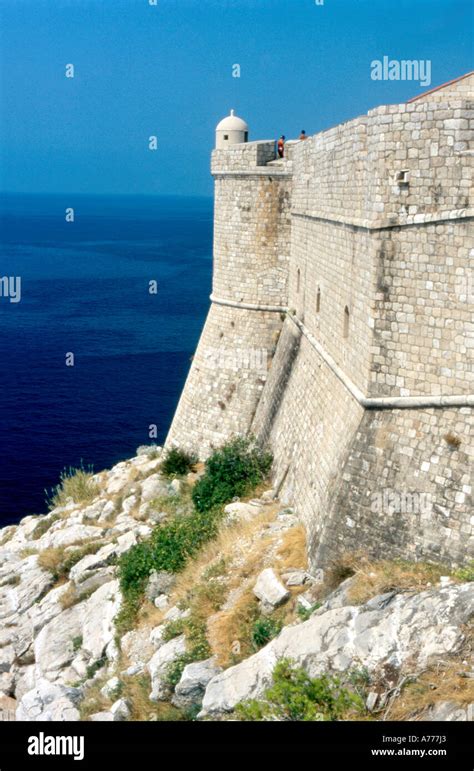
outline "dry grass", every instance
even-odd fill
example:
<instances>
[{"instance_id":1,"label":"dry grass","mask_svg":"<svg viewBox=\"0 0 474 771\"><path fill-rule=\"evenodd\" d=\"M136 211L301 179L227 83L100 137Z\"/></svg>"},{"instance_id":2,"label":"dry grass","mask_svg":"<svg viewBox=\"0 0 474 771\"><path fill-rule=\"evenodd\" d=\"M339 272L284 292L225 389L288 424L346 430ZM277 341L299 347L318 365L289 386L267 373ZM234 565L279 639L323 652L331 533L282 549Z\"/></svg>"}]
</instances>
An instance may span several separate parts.
<instances>
[{"instance_id":1,"label":"dry grass","mask_svg":"<svg viewBox=\"0 0 474 771\"><path fill-rule=\"evenodd\" d=\"M177 577L177 581L170 597L170 605L178 604L191 608L192 617L207 623L207 635L211 650L225 666L250 654L250 628L258 613L257 601L252 591L254 580L260 571L275 560L274 545L281 538L280 534L267 534L266 529L280 507L276 504L264 508L262 513L249 520L243 520L222 526L215 539L208 543ZM138 626L152 627L162 623L165 612L155 608L151 602L145 602L139 614ZM229 610L220 611L225 599L232 590L238 590L248 585ZM240 644L241 653L237 655L232 654L232 647L237 640ZM294 556L294 550L285 539L283 544ZM301 540L299 535L294 542L299 544Z\"/></svg>"},{"instance_id":2,"label":"dry grass","mask_svg":"<svg viewBox=\"0 0 474 771\"><path fill-rule=\"evenodd\" d=\"M100 492L100 488L93 480L93 473L82 468L74 468L70 467L62 472L60 476L60 482L53 490L48 502L50 509L66 505L70 497L76 503L91 503Z\"/></svg>"},{"instance_id":3,"label":"dry grass","mask_svg":"<svg viewBox=\"0 0 474 771\"><path fill-rule=\"evenodd\" d=\"M226 573L231 581L231 589L234 584L240 584L240 579L249 576L254 570L256 565L261 563L262 555L269 543L269 538L256 538L265 525L274 519L275 514L274 507L250 520L240 521L232 525L221 527L215 539L205 545L199 553L185 568L178 576L176 584L170 598L171 604L175 604L186 599L187 596L202 579L204 573L223 560L226 567Z\"/></svg>"},{"instance_id":4,"label":"dry grass","mask_svg":"<svg viewBox=\"0 0 474 771\"><path fill-rule=\"evenodd\" d=\"M57 571L64 559L64 547L50 547L40 552L37 560L38 566L53 573Z\"/></svg>"},{"instance_id":5,"label":"dry grass","mask_svg":"<svg viewBox=\"0 0 474 771\"><path fill-rule=\"evenodd\" d=\"M74 582L70 582L68 587L61 596L59 601L62 608L65 610L71 607L78 602L77 592L73 583Z\"/></svg>"},{"instance_id":6,"label":"dry grass","mask_svg":"<svg viewBox=\"0 0 474 771\"><path fill-rule=\"evenodd\" d=\"M8 526L3 529L3 533L0 537L0 547L4 546L13 536L17 528L13 525L14 526Z\"/></svg>"},{"instance_id":7,"label":"dry grass","mask_svg":"<svg viewBox=\"0 0 474 771\"><path fill-rule=\"evenodd\" d=\"M306 535L303 525L298 525L286 531L285 531L281 537L282 542L276 552L277 563L281 573L289 568L307 569L307 558Z\"/></svg>"},{"instance_id":8,"label":"dry grass","mask_svg":"<svg viewBox=\"0 0 474 771\"><path fill-rule=\"evenodd\" d=\"M100 678L87 688L87 691L84 698L79 705L80 719L84 721L89 719L91 715L97 712L104 711L111 707L111 701L105 697L100 693L100 689L104 686L107 678Z\"/></svg>"},{"instance_id":9,"label":"dry grass","mask_svg":"<svg viewBox=\"0 0 474 771\"><path fill-rule=\"evenodd\" d=\"M207 637L213 654L220 665L226 667L239 662L254 652L251 643L251 630L253 623L259 615L257 599L249 586L228 610L220 611L209 618L207 628Z\"/></svg>"},{"instance_id":10,"label":"dry grass","mask_svg":"<svg viewBox=\"0 0 474 771\"><path fill-rule=\"evenodd\" d=\"M400 696L394 700L390 710L389 719L403 721L416 720L431 707L438 702L447 701L452 701L459 704L460 708L465 708L470 704L474 703L474 680L460 675L465 669L460 656L454 660L439 663L436 667L431 668L423 673L414 681L405 686Z\"/></svg>"},{"instance_id":11,"label":"dry grass","mask_svg":"<svg viewBox=\"0 0 474 771\"><path fill-rule=\"evenodd\" d=\"M215 538L205 546L177 577L176 583L170 597L170 604L191 608L191 618L198 624L204 624L209 647L221 666L230 666L255 652L252 640L252 626L261 613L253 589L258 574L266 567L272 567L280 573L289 567L307 569L306 538L303 526L298 525L282 532L269 532L268 527L282 507L278 502L263 508L262 513L248 520L243 519L232 524L223 524ZM291 599L274 613L274 617L287 624L296 620L296 596L308 587L291 587ZM138 626L149 628L162 623L166 611L158 611L151 602L145 602L140 611Z\"/></svg>"},{"instance_id":12,"label":"dry grass","mask_svg":"<svg viewBox=\"0 0 474 771\"><path fill-rule=\"evenodd\" d=\"M30 556L35 555L39 553L39 549L34 547L28 547L26 548L21 550L20 555L22 559L25 559Z\"/></svg>"},{"instance_id":13,"label":"dry grass","mask_svg":"<svg viewBox=\"0 0 474 771\"><path fill-rule=\"evenodd\" d=\"M355 604L361 604L375 596L392 590L403 591L411 590L419 592L438 584L441 576L446 575L451 575L450 569L446 567L429 563L412 563L399 560L390 561L386 560L378 561L357 558L352 561L352 568L354 572L354 580L348 592L349 601Z\"/></svg>"},{"instance_id":14,"label":"dry grass","mask_svg":"<svg viewBox=\"0 0 474 771\"><path fill-rule=\"evenodd\" d=\"M31 533L31 537L33 540L37 540L43 536L50 528L53 524L61 519L60 514L56 514L52 515L43 515L39 517L39 521L35 528Z\"/></svg>"},{"instance_id":15,"label":"dry grass","mask_svg":"<svg viewBox=\"0 0 474 771\"><path fill-rule=\"evenodd\" d=\"M149 700L149 694L151 691L151 682L148 675L142 675L134 677L123 677L123 686L120 696L128 701L131 713L130 718L131 721L177 721L185 719L180 711L169 703L161 702L156 703Z\"/></svg>"},{"instance_id":16,"label":"dry grass","mask_svg":"<svg viewBox=\"0 0 474 771\"><path fill-rule=\"evenodd\" d=\"M129 721L176 721L185 719L182 712L168 703L163 702L155 703L150 701L151 683L149 675L143 675L121 678L121 685L112 699L104 696L100 692L109 676L100 678L88 687L84 700L80 704L79 708L81 721L86 721L95 713L109 710L115 700L119 698L125 698L130 708Z\"/></svg>"}]
</instances>

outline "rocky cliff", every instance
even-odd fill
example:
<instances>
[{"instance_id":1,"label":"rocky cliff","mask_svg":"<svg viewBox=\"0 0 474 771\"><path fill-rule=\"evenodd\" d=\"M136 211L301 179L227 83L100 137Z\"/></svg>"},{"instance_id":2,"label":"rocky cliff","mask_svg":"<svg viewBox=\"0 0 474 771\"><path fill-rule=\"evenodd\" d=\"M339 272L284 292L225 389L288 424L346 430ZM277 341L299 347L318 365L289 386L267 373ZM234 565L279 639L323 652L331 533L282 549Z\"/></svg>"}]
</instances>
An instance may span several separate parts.
<instances>
[{"instance_id":1,"label":"rocky cliff","mask_svg":"<svg viewBox=\"0 0 474 771\"><path fill-rule=\"evenodd\" d=\"M285 661L314 679L328 676L357 698L345 718L468 719L474 698L471 651L474 586L470 570L454 572L437 565L370 562L355 557L326 571L308 572L304 529L295 512L279 504L275 491L260 487L250 500L237 500L226 506L212 535L178 571L152 571L135 611L130 615L120 580L120 560L137 544L147 544L157 530L177 516L190 516L189 492L203 470L172 480L161 475L162 455L160 448L141 448L137 456L84 481L80 502L63 496L46 516L30 516L0 531L0 707L4 718L23 720L94 720L223 719L236 717L235 708L252 700L265 700L278 662Z\"/></svg>"}]
</instances>

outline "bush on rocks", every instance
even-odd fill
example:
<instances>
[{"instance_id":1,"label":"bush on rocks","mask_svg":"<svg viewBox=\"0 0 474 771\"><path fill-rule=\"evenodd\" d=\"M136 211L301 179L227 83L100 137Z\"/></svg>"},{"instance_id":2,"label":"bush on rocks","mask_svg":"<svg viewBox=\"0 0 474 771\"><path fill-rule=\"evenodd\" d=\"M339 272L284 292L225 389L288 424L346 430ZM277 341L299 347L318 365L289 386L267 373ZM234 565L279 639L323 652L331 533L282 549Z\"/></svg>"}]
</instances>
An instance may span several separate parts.
<instances>
[{"instance_id":1,"label":"bush on rocks","mask_svg":"<svg viewBox=\"0 0 474 771\"><path fill-rule=\"evenodd\" d=\"M302 667L295 667L289 659L281 659L274 668L272 685L265 691L262 700L250 700L236 706L237 716L244 720L258 721L267 720L296 721L329 721L341 719L350 712L359 712L363 710L363 702L360 697L343 686L339 678L323 675L312 679Z\"/></svg>"},{"instance_id":2,"label":"bush on rocks","mask_svg":"<svg viewBox=\"0 0 474 771\"><path fill-rule=\"evenodd\" d=\"M197 461L197 457L182 450L175 448L171 448L167 452L161 467L161 470L164 475L169 478L182 476L192 470Z\"/></svg>"},{"instance_id":3,"label":"bush on rocks","mask_svg":"<svg viewBox=\"0 0 474 771\"><path fill-rule=\"evenodd\" d=\"M240 497L245 495L262 482L270 469L272 461L272 456L263 450L250 439L236 438L214 452L206 462L206 470L204 475L196 484L193 489L192 498L196 509L201 512L207 512L230 501L235 497Z\"/></svg>"}]
</instances>

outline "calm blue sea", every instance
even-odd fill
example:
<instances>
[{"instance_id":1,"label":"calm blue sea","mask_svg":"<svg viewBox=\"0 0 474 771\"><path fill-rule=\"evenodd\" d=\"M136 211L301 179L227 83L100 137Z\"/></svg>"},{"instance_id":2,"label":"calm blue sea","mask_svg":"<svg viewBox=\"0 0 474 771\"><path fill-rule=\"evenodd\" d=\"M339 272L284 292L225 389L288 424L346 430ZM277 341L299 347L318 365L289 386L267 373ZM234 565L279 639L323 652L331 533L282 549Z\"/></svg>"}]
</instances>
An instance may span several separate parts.
<instances>
[{"instance_id":1,"label":"calm blue sea","mask_svg":"<svg viewBox=\"0 0 474 771\"><path fill-rule=\"evenodd\" d=\"M158 425L158 443L164 440L208 309L212 266L212 200L199 198L5 195L1 198L1 243L0 276L22 276L21 301L15 304L0 296L0 525L13 522L27 514L45 512L45 489L54 485L65 466L90 465L97 471L133 454L138 445L149 443L148 425ZM75 223L65 222L65 207L74 207ZM158 295L148 294L149 280L158 281ZM67 352L74 352L75 365L69 368L65 363Z\"/></svg>"}]
</instances>

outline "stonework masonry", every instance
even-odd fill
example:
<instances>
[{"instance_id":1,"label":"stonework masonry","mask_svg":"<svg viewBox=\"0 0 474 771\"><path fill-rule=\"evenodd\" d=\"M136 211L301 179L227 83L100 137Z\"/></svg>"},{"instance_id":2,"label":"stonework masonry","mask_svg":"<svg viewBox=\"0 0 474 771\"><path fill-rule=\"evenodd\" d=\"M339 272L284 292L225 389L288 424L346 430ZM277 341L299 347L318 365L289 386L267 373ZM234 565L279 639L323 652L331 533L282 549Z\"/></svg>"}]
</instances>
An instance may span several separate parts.
<instances>
[{"instance_id":1,"label":"stonework masonry","mask_svg":"<svg viewBox=\"0 0 474 771\"><path fill-rule=\"evenodd\" d=\"M280 494L298 510L307 528L313 565L325 565L343 551L363 550L375 556L433 559L459 564L474 555L473 461L474 457L474 200L473 191L474 141L474 74L404 104L378 107L365 115L287 147L286 159L276 160L274 141L237 144L213 152L212 169L215 180L214 274L211 308L167 441L205 456L233 435L253 433L272 448L274 483Z\"/></svg>"}]
</instances>

